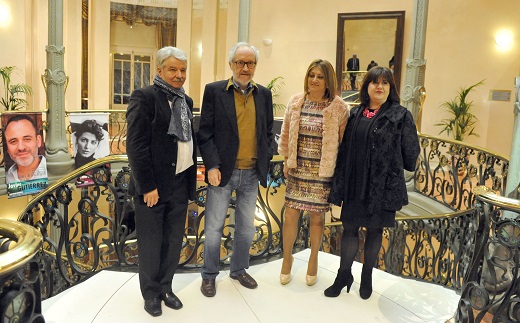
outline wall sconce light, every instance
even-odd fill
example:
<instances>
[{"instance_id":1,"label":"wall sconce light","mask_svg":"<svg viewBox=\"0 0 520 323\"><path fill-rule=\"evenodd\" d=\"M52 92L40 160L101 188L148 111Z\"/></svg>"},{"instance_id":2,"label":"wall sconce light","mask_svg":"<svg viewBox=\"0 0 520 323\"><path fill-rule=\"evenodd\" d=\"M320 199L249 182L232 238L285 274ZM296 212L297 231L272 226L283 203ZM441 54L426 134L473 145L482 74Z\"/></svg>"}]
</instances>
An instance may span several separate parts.
<instances>
[{"instance_id":1,"label":"wall sconce light","mask_svg":"<svg viewBox=\"0 0 520 323\"><path fill-rule=\"evenodd\" d=\"M513 46L513 35L512 31L508 30L499 30L495 35L495 42L497 46L499 51L505 52L511 50Z\"/></svg>"},{"instance_id":2,"label":"wall sconce light","mask_svg":"<svg viewBox=\"0 0 520 323\"><path fill-rule=\"evenodd\" d=\"M0 1L0 27L6 27L10 25L12 20L12 17L10 8L8 4L4 1Z\"/></svg>"},{"instance_id":3,"label":"wall sconce light","mask_svg":"<svg viewBox=\"0 0 520 323\"><path fill-rule=\"evenodd\" d=\"M268 38L264 39L263 40L263 44L266 46L270 46L272 44L273 40Z\"/></svg>"}]
</instances>

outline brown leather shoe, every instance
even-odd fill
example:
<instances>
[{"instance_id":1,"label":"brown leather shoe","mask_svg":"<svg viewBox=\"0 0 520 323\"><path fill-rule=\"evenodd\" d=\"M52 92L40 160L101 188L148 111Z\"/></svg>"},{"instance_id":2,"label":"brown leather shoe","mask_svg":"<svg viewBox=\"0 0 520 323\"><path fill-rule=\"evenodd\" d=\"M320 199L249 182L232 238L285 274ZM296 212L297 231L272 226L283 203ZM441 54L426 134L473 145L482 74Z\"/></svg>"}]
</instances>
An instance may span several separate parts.
<instances>
[{"instance_id":1,"label":"brown leather shoe","mask_svg":"<svg viewBox=\"0 0 520 323\"><path fill-rule=\"evenodd\" d=\"M211 297L215 296L216 292L215 279L203 279L202 282L201 288L200 288L203 295L207 297Z\"/></svg>"},{"instance_id":2,"label":"brown leather shoe","mask_svg":"<svg viewBox=\"0 0 520 323\"><path fill-rule=\"evenodd\" d=\"M252 289L256 288L258 285L256 281L246 272L242 272L244 273L235 276L231 275L230 276L231 278L239 281L241 285L247 288Z\"/></svg>"}]
</instances>

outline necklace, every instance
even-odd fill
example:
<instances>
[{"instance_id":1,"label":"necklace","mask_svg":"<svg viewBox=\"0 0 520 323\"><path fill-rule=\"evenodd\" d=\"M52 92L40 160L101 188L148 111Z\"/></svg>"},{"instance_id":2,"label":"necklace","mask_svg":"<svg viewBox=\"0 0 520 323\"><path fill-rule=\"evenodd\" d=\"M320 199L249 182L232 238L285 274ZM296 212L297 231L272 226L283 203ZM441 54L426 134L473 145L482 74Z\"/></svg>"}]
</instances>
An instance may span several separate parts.
<instances>
[{"instance_id":1,"label":"necklace","mask_svg":"<svg viewBox=\"0 0 520 323\"><path fill-rule=\"evenodd\" d=\"M369 110L368 107L366 107L363 112L363 116L367 117L369 119L373 118L377 113L379 110L379 109L372 111Z\"/></svg>"}]
</instances>

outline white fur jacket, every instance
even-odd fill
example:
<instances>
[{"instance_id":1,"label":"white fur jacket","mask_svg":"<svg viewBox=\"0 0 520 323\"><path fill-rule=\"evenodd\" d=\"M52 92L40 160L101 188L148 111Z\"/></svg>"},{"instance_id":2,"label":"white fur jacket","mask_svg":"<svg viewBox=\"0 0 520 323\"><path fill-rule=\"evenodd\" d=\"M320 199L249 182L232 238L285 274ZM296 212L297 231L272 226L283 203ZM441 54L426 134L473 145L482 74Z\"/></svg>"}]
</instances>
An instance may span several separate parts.
<instances>
[{"instance_id":1,"label":"white fur jacket","mask_svg":"<svg viewBox=\"0 0 520 323\"><path fill-rule=\"evenodd\" d=\"M335 96L330 105L323 110L323 132L321 156L319 171L319 177L333 177L339 145L341 143L349 114L349 107L339 96ZM305 93L300 93L291 97L288 104L284 118L280 136L280 142L278 146L278 153L286 158L286 166L294 169L297 165L297 155L298 137L301 109L304 103Z\"/></svg>"}]
</instances>

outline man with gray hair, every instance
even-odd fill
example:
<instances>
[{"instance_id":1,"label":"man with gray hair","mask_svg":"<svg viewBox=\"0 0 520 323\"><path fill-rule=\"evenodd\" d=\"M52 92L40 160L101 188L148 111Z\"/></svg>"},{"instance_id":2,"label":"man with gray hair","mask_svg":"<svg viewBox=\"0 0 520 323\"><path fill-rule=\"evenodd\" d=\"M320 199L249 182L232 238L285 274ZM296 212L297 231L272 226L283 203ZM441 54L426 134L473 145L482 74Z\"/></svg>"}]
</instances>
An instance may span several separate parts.
<instances>
[{"instance_id":1,"label":"man with gray hair","mask_svg":"<svg viewBox=\"0 0 520 323\"><path fill-rule=\"evenodd\" d=\"M127 138L127 153L132 173L129 186L129 194L133 195L138 248L140 289L145 302L144 308L152 316L162 315L161 300L167 306L174 309L179 309L184 305L172 291L172 280L179 261L185 226L188 200L195 200L196 172L196 152L194 148L196 143L192 121L193 100L184 93L183 85L186 79L187 57L183 51L174 47L164 47L157 52L157 74L152 85L134 91L131 96L126 116L128 125Z\"/></svg>"},{"instance_id":2,"label":"man with gray hair","mask_svg":"<svg viewBox=\"0 0 520 323\"><path fill-rule=\"evenodd\" d=\"M232 47L229 54L229 65L233 74L231 78L207 84L204 91L199 129L197 136L199 147L206 169L205 180L208 185L204 224L205 239L204 244L204 263L201 274L202 278L201 293L209 298L216 294L215 279L219 273L220 253L222 232L227 216L232 193L236 192L235 222L230 270L230 276L246 288L257 288L257 283L246 271L249 266L249 251L255 232L254 220L259 181L265 188L267 184L267 173L272 153L272 132L273 118L272 95L270 90L252 81L258 60L258 50L250 44L241 42Z\"/></svg>"}]
</instances>

